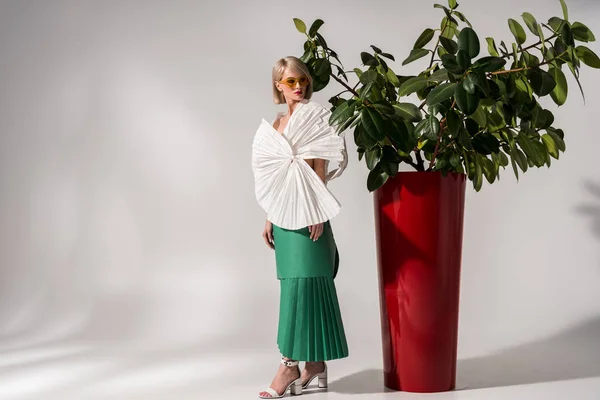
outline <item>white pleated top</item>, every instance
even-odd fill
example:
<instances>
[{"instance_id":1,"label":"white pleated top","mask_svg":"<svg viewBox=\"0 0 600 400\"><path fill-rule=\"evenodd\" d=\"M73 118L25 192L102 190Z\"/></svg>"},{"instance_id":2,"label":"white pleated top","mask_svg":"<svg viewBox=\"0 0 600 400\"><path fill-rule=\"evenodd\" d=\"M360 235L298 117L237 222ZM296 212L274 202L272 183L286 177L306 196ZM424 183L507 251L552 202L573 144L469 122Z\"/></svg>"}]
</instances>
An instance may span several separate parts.
<instances>
[{"instance_id":1,"label":"white pleated top","mask_svg":"<svg viewBox=\"0 0 600 400\"><path fill-rule=\"evenodd\" d=\"M328 221L339 213L341 205L322 180L305 160L317 158L326 160L326 182L340 176L346 168L348 160L344 131L339 136L328 123L331 112L326 108L315 101L304 99L297 104L282 134L263 118L253 140L252 153L252 165L255 181L255 192L258 203L267 214L267 219L277 226L287 229L298 229ZM330 162L337 163L337 168L329 169Z\"/></svg>"}]
</instances>

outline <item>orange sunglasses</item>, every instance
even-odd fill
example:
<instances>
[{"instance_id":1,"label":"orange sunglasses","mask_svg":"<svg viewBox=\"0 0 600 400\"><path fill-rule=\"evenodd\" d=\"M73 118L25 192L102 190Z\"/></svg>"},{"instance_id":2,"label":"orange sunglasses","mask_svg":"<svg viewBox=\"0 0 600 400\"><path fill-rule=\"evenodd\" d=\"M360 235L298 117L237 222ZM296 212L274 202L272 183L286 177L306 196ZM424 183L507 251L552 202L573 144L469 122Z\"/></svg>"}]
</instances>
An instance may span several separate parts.
<instances>
[{"instance_id":1,"label":"orange sunglasses","mask_svg":"<svg viewBox=\"0 0 600 400\"><path fill-rule=\"evenodd\" d=\"M309 80L307 76L303 76L298 78L293 77L289 77L286 79L278 82L284 84L290 88L294 88L298 82L300 86L303 87L307 86L309 84Z\"/></svg>"}]
</instances>

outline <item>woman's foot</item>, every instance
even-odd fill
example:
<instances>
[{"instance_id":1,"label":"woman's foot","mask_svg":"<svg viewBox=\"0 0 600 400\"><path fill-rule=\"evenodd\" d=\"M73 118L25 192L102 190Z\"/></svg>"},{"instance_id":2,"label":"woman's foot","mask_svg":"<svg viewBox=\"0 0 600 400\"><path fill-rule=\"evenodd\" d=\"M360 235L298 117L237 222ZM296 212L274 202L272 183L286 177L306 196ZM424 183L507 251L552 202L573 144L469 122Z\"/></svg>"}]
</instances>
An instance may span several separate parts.
<instances>
[{"instance_id":1,"label":"woman's foot","mask_svg":"<svg viewBox=\"0 0 600 400\"><path fill-rule=\"evenodd\" d=\"M273 389L280 395L287 389L291 382L299 378L301 374L299 368L297 364L293 366L288 366L281 364L270 386ZM267 391L263 391L259 393L259 396L264 397L272 397ZM284 358L286 360L290 359Z\"/></svg>"},{"instance_id":2,"label":"woman's foot","mask_svg":"<svg viewBox=\"0 0 600 400\"><path fill-rule=\"evenodd\" d=\"M308 381L313 377L321 373L325 370L325 362L306 362L305 367L301 374L302 385L305 386Z\"/></svg>"}]
</instances>

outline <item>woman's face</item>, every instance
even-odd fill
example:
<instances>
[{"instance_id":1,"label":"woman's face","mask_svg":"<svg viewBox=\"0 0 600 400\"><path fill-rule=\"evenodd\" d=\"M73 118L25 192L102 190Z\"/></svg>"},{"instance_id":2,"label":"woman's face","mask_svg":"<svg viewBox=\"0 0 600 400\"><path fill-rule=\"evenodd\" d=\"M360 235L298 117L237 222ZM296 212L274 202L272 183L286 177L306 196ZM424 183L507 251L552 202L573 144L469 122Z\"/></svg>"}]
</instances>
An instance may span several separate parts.
<instances>
[{"instance_id":1,"label":"woman's face","mask_svg":"<svg viewBox=\"0 0 600 400\"><path fill-rule=\"evenodd\" d=\"M282 90L283 94L287 100L298 101L302 100L305 95L307 86L301 86L299 82L296 79L296 83L291 88L286 84L281 82L285 82L289 78L299 78L305 75L300 73L286 69L282 77L281 81L276 83L279 90Z\"/></svg>"}]
</instances>

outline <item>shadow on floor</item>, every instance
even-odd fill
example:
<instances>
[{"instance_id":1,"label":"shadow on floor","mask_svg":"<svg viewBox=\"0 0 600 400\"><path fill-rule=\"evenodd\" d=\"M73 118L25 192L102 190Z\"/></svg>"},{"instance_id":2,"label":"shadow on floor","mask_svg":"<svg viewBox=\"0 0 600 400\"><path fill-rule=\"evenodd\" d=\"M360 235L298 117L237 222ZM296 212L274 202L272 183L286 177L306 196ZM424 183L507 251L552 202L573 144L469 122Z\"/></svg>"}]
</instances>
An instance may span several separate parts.
<instances>
[{"instance_id":1,"label":"shadow on floor","mask_svg":"<svg viewBox=\"0 0 600 400\"><path fill-rule=\"evenodd\" d=\"M595 377L600 376L600 316L575 327L545 339L504 350L492 355L468 359L459 360L457 378L458 386L470 389L517 385Z\"/></svg>"},{"instance_id":2,"label":"shadow on floor","mask_svg":"<svg viewBox=\"0 0 600 400\"><path fill-rule=\"evenodd\" d=\"M383 371L380 369L368 369L344 377L333 382L330 385L329 391L347 394L374 394L378 393L395 392L392 390L384 387L383 376Z\"/></svg>"}]
</instances>

